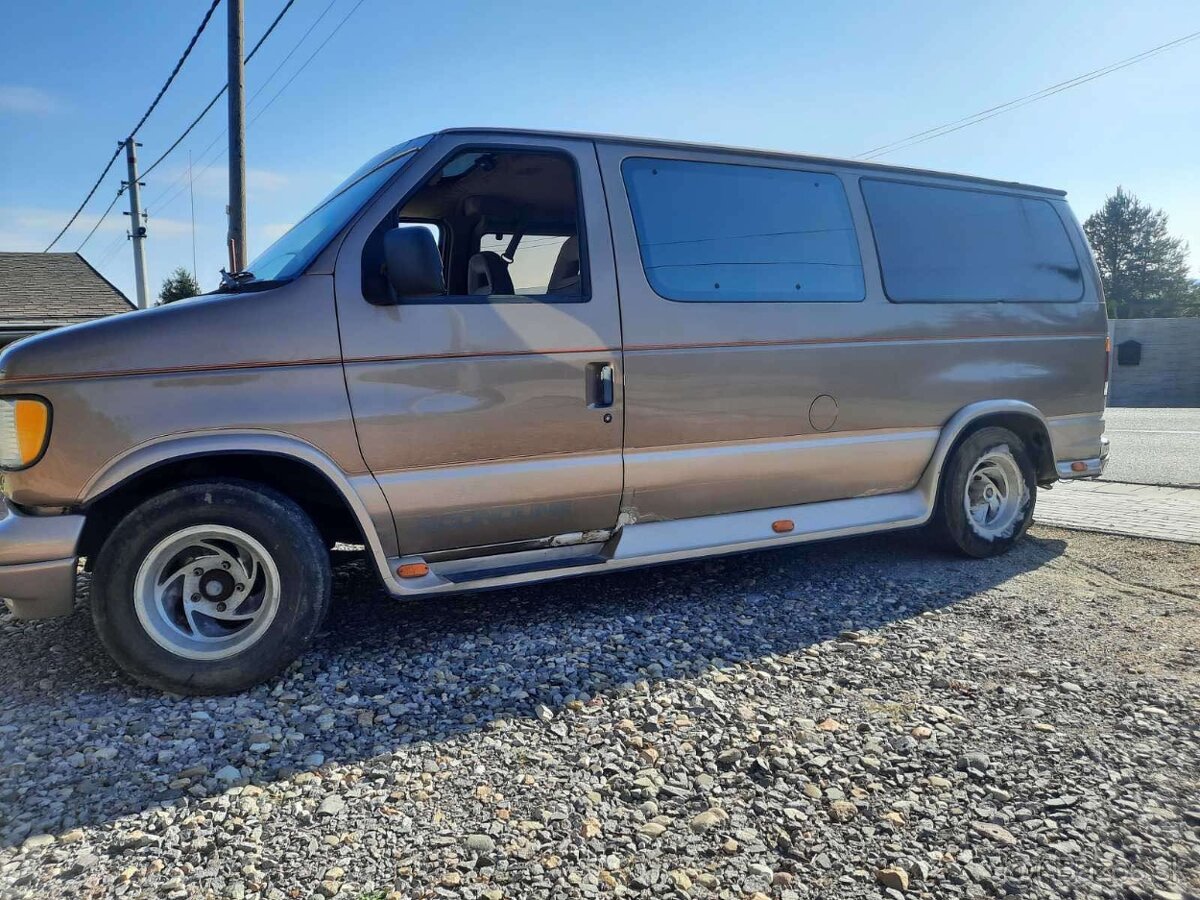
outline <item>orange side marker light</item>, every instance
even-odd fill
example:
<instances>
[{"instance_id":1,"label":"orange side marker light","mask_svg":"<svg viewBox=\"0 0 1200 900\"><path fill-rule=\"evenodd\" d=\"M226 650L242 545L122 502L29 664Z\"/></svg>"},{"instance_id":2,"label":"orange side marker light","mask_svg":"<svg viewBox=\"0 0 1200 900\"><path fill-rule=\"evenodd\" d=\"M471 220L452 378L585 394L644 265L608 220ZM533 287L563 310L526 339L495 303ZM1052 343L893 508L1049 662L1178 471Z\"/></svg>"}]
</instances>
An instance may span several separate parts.
<instances>
[{"instance_id":1,"label":"orange side marker light","mask_svg":"<svg viewBox=\"0 0 1200 900\"><path fill-rule=\"evenodd\" d=\"M423 577L428 574L429 570L428 564L423 562L401 564L397 570L397 574L402 578L418 578Z\"/></svg>"},{"instance_id":2,"label":"orange side marker light","mask_svg":"<svg viewBox=\"0 0 1200 900\"><path fill-rule=\"evenodd\" d=\"M789 519L783 519L772 522L772 530L777 533L787 533L794 530L794 521Z\"/></svg>"}]
</instances>

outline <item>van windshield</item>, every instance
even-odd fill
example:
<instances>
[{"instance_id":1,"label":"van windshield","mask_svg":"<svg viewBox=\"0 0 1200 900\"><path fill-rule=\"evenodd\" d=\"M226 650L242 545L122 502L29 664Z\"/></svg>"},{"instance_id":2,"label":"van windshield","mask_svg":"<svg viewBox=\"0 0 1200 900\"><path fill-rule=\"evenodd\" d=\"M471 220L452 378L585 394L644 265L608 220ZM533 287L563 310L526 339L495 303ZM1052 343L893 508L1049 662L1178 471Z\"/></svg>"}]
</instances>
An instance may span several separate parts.
<instances>
[{"instance_id":1,"label":"van windshield","mask_svg":"<svg viewBox=\"0 0 1200 900\"><path fill-rule=\"evenodd\" d=\"M280 281L295 277L303 271L346 223L398 172L407 165L417 150L427 142L428 137L421 137L398 146L375 156L340 184L298 223L272 244L247 267L252 276L251 282Z\"/></svg>"}]
</instances>

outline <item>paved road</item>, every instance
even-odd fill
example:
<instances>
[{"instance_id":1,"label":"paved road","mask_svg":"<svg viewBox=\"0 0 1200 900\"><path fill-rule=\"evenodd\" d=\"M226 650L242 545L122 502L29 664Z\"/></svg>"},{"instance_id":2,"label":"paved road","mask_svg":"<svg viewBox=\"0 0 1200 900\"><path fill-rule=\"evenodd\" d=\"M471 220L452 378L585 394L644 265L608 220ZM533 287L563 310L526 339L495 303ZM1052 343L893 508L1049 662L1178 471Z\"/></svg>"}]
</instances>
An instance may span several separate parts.
<instances>
[{"instance_id":1,"label":"paved road","mask_svg":"<svg viewBox=\"0 0 1200 900\"><path fill-rule=\"evenodd\" d=\"M1112 407L1105 412L1106 431L1111 441L1111 455L1104 477L1106 481L1200 486L1200 408L1146 408Z\"/></svg>"}]
</instances>

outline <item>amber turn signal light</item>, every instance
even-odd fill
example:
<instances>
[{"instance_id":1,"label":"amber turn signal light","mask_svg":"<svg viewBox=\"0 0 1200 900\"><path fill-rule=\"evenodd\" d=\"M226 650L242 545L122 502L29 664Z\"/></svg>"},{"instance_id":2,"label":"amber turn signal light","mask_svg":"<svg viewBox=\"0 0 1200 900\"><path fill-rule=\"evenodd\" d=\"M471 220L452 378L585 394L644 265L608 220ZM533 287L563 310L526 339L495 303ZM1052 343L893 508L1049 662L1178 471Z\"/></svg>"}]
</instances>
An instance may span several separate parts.
<instances>
[{"instance_id":1,"label":"amber turn signal light","mask_svg":"<svg viewBox=\"0 0 1200 900\"><path fill-rule=\"evenodd\" d=\"M429 570L428 564L421 562L401 564L397 569L397 574L402 578L418 578L423 577L428 574Z\"/></svg>"},{"instance_id":2,"label":"amber turn signal light","mask_svg":"<svg viewBox=\"0 0 1200 900\"><path fill-rule=\"evenodd\" d=\"M45 450L50 431L51 417L49 404L40 398L30 397L0 398L0 469L17 470L29 467L40 459Z\"/></svg>"},{"instance_id":3,"label":"amber turn signal light","mask_svg":"<svg viewBox=\"0 0 1200 900\"><path fill-rule=\"evenodd\" d=\"M777 533L787 533L794 530L794 521L789 519L783 519L772 522L772 530Z\"/></svg>"}]
</instances>

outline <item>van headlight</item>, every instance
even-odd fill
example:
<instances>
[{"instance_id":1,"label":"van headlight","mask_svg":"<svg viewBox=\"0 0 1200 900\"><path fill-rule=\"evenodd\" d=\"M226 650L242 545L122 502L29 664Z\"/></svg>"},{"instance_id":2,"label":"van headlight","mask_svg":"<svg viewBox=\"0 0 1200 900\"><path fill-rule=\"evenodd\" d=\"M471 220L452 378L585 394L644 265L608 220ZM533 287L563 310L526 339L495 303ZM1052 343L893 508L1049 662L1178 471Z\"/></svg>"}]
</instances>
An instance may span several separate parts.
<instances>
[{"instance_id":1,"label":"van headlight","mask_svg":"<svg viewBox=\"0 0 1200 900\"><path fill-rule=\"evenodd\" d=\"M45 451L50 432L51 410L48 401L35 397L0 398L0 470L18 470L26 468L37 462Z\"/></svg>"}]
</instances>

